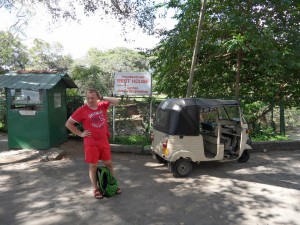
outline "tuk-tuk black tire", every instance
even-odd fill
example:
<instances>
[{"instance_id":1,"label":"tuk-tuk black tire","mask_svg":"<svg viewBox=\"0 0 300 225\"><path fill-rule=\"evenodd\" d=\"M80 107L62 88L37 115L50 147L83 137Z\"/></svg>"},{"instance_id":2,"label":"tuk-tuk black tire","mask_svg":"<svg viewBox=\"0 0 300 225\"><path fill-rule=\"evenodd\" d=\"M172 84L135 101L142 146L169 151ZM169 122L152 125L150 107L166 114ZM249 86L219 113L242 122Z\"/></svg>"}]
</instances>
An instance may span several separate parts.
<instances>
[{"instance_id":1,"label":"tuk-tuk black tire","mask_svg":"<svg viewBox=\"0 0 300 225\"><path fill-rule=\"evenodd\" d=\"M248 149L245 149L243 153L240 157L239 159L238 157L238 162L242 163L247 162L250 158L250 153Z\"/></svg>"},{"instance_id":2,"label":"tuk-tuk black tire","mask_svg":"<svg viewBox=\"0 0 300 225\"><path fill-rule=\"evenodd\" d=\"M181 177L187 177L191 172L192 170L192 166L191 161L192 160L184 158L180 158L174 163L173 167L173 171L174 175Z\"/></svg>"},{"instance_id":3,"label":"tuk-tuk black tire","mask_svg":"<svg viewBox=\"0 0 300 225\"><path fill-rule=\"evenodd\" d=\"M157 154L155 152L154 156L156 160L160 163L165 164L167 161L163 158Z\"/></svg>"}]
</instances>

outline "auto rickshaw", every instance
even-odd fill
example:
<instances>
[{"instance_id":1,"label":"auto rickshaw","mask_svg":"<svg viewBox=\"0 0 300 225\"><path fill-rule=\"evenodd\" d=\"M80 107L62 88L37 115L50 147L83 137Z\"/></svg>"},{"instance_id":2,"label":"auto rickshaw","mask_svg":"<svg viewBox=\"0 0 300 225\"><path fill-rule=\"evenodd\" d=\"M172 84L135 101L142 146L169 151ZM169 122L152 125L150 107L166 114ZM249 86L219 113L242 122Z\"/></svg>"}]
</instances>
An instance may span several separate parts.
<instances>
[{"instance_id":1,"label":"auto rickshaw","mask_svg":"<svg viewBox=\"0 0 300 225\"><path fill-rule=\"evenodd\" d=\"M169 169L175 176L184 177L188 176L192 170L192 164L199 163L205 161L225 161L236 160L239 162L247 162L250 157L251 142L248 135L248 125L242 113L239 102L234 100L209 99L201 98L173 98L164 100L160 103L156 111L151 134L152 142L152 152L154 157L161 163L167 163Z\"/></svg>"}]
</instances>

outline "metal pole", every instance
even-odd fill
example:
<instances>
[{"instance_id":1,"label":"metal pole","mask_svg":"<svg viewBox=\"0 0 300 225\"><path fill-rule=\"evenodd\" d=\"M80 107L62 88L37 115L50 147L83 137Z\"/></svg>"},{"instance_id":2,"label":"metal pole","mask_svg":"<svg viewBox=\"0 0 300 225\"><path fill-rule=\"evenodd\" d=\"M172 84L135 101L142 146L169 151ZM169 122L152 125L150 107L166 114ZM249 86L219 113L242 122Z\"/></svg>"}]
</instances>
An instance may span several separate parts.
<instances>
[{"instance_id":1,"label":"metal pole","mask_svg":"<svg viewBox=\"0 0 300 225\"><path fill-rule=\"evenodd\" d=\"M113 141L115 141L115 106L113 106L113 112L112 110L113 114L112 117L113 115L113 122L112 120L113 124L112 123L113 127ZM115 97L114 87L115 73L112 73L113 80L112 78L113 86L113 91L112 94L113 92L113 97Z\"/></svg>"},{"instance_id":2,"label":"metal pole","mask_svg":"<svg viewBox=\"0 0 300 225\"><path fill-rule=\"evenodd\" d=\"M113 108L113 141L115 141L115 106L113 106L112 110Z\"/></svg>"}]
</instances>

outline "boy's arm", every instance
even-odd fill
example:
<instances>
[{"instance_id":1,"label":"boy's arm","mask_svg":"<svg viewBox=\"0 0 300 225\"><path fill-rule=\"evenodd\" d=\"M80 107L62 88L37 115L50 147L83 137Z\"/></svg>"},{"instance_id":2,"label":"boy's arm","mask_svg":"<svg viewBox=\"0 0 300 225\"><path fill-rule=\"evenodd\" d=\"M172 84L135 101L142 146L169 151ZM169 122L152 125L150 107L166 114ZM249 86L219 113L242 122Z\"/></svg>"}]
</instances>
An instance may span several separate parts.
<instances>
[{"instance_id":1,"label":"boy's arm","mask_svg":"<svg viewBox=\"0 0 300 225\"><path fill-rule=\"evenodd\" d=\"M82 132L75 126L76 121L75 121L71 118L69 118L66 122L65 126L74 134L81 137L90 136L90 132L87 130L86 130Z\"/></svg>"},{"instance_id":2,"label":"boy's arm","mask_svg":"<svg viewBox=\"0 0 300 225\"><path fill-rule=\"evenodd\" d=\"M119 100L118 98L110 97L102 97L102 98L103 101L107 101L111 104L109 105L116 106L118 104Z\"/></svg>"}]
</instances>

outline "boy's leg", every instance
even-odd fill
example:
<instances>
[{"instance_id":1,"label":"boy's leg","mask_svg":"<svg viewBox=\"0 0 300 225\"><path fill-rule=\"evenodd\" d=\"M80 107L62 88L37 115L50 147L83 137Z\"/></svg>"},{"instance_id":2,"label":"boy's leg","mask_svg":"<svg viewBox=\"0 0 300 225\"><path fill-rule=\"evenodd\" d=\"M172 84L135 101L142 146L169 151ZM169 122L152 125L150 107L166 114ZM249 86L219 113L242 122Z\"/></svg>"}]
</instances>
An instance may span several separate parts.
<instances>
[{"instance_id":1,"label":"boy's leg","mask_svg":"<svg viewBox=\"0 0 300 225\"><path fill-rule=\"evenodd\" d=\"M96 175L98 163L95 164L91 163L89 165L89 174L90 180L94 189L94 190L98 188L97 184Z\"/></svg>"},{"instance_id":2,"label":"boy's leg","mask_svg":"<svg viewBox=\"0 0 300 225\"><path fill-rule=\"evenodd\" d=\"M89 176L91 183L93 187L93 193L95 198L99 199L103 198L103 197L99 190L97 183L96 174L98 165L99 155L100 155L99 148L96 146L85 146L84 150L85 152L85 160L89 165Z\"/></svg>"},{"instance_id":3,"label":"boy's leg","mask_svg":"<svg viewBox=\"0 0 300 225\"><path fill-rule=\"evenodd\" d=\"M108 168L113 176L114 174L113 167L111 157L111 152L109 143L107 143L109 142L105 143L100 147L101 149L100 159L102 160L104 166Z\"/></svg>"}]
</instances>

